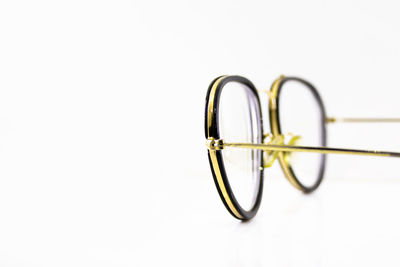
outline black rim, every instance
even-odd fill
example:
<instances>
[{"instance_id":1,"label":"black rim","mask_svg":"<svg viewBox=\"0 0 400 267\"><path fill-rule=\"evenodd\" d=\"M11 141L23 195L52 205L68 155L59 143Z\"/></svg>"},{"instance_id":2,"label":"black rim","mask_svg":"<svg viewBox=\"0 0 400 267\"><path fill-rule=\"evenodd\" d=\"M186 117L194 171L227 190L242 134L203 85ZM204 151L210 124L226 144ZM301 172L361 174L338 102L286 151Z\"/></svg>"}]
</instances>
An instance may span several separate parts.
<instances>
[{"instance_id":1,"label":"black rim","mask_svg":"<svg viewBox=\"0 0 400 267\"><path fill-rule=\"evenodd\" d=\"M326 112L323 103L322 99L319 94L315 87L310 83L300 78L294 77L285 77L279 85L276 98L276 106L277 122L277 126L279 134L281 134L281 126L279 114L279 96L282 88L285 83L289 81L296 81L301 83L307 87L311 92L315 98L318 104L321 111L321 134L322 146L327 146L327 132L325 118L326 120ZM318 188L322 181L324 175L326 163L326 155L322 153L322 159L319 168L318 176L316 182L311 186L307 186L301 183L301 182L296 176L291 166L288 164L288 169L295 180L299 185L305 193L309 193L313 191Z\"/></svg>"},{"instance_id":2,"label":"black rim","mask_svg":"<svg viewBox=\"0 0 400 267\"><path fill-rule=\"evenodd\" d=\"M259 122L261 129L261 137L263 134L262 115L260 101L255 86L246 78L239 76L228 76L221 80L216 89L214 100L212 123L209 130L207 123L209 100L211 90L214 84L220 77L213 80L208 89L206 99L205 122L205 134L206 138L211 138L219 139L220 137L218 126L219 119L218 116L219 99L222 90L225 85L230 82L236 82L241 83L247 86L255 96L258 110L260 115ZM224 184L229 197L232 203L239 213L244 218L238 218L230 209L222 193L217 180L210 157L210 154L208 150L208 156L215 184L221 199L229 212L236 218L244 220L248 220L254 217L258 210L261 202L263 186L263 170L260 171L260 179L257 193L253 207L249 210L243 209L236 199L230 185L226 174L221 151L216 151L216 155L222 178ZM261 153L261 165L263 161L263 153Z\"/></svg>"}]
</instances>

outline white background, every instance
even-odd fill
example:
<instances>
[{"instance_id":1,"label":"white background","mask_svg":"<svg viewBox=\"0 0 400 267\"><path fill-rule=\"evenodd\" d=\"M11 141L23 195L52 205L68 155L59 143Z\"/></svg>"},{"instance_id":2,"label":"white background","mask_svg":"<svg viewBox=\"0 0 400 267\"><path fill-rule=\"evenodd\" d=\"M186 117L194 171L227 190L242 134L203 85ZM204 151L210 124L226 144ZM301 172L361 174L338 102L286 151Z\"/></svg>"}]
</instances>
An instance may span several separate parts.
<instances>
[{"instance_id":1,"label":"white background","mask_svg":"<svg viewBox=\"0 0 400 267\"><path fill-rule=\"evenodd\" d=\"M292 188L276 164L266 176L264 198L257 217L251 222L241 223L230 216L219 199L208 165L204 143L204 100L209 81L222 74L237 74L250 78L259 89L267 89L280 74L295 75L309 80L319 89L329 114L335 116L400 117L399 97L400 27L399 6L397 1L151 1L0 1L0 266L365 266L399 266L398 250L400 243L398 204L400 200L400 177L398 159L375 159L339 156L330 156L324 183L315 194L306 196ZM338 125L329 126L329 142L331 146L400 150L399 125Z\"/></svg>"}]
</instances>

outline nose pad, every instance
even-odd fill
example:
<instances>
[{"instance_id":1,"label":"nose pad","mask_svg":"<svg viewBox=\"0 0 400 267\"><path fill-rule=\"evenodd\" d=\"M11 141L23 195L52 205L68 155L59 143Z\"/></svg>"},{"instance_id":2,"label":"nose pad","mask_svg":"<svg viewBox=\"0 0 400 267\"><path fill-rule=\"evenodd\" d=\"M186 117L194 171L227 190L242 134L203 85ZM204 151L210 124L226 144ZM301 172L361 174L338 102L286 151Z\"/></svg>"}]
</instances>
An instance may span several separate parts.
<instances>
[{"instance_id":1,"label":"nose pad","mask_svg":"<svg viewBox=\"0 0 400 267\"><path fill-rule=\"evenodd\" d=\"M264 168L268 168L272 166L277 157L277 151L266 151L265 154L263 166Z\"/></svg>"},{"instance_id":2,"label":"nose pad","mask_svg":"<svg viewBox=\"0 0 400 267\"><path fill-rule=\"evenodd\" d=\"M301 136L297 136L290 133L287 135L291 137L291 138L287 144L289 146L294 146L298 145L301 139ZM285 152L283 156L285 163L289 165L290 161L291 161L293 156L292 152Z\"/></svg>"},{"instance_id":3,"label":"nose pad","mask_svg":"<svg viewBox=\"0 0 400 267\"><path fill-rule=\"evenodd\" d=\"M301 138L301 136L297 136L290 133L286 134L288 135L282 135L274 136L271 134L266 134L264 137L264 143L268 145L281 145L281 146L285 145L285 138L290 137L290 139L286 146L296 146ZM264 168L268 168L271 167L277 158L279 154L277 153L283 153L285 162L289 163L289 162L291 158L291 152L268 151L267 151L263 152L265 153L263 165Z\"/></svg>"},{"instance_id":4,"label":"nose pad","mask_svg":"<svg viewBox=\"0 0 400 267\"><path fill-rule=\"evenodd\" d=\"M269 134L264 135L264 143L268 145L280 145L284 144L284 137L283 135L273 136L274 135L267 133ZM272 166L278 155L278 151L265 151L265 153L263 165L264 168L268 168Z\"/></svg>"}]
</instances>

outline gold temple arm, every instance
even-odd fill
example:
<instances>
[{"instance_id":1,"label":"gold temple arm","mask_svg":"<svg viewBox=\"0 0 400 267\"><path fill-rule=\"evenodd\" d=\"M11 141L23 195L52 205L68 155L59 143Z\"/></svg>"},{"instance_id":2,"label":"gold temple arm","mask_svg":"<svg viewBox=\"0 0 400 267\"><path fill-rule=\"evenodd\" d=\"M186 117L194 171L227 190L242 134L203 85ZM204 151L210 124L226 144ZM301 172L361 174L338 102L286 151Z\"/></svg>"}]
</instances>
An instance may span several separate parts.
<instances>
[{"instance_id":1,"label":"gold temple arm","mask_svg":"<svg viewBox=\"0 0 400 267\"><path fill-rule=\"evenodd\" d=\"M400 123L400 118L339 118L330 117L326 118L326 120L327 123L334 123L338 122L345 123Z\"/></svg>"},{"instance_id":2,"label":"gold temple arm","mask_svg":"<svg viewBox=\"0 0 400 267\"><path fill-rule=\"evenodd\" d=\"M207 140L207 145L208 149L213 150L220 150L226 147L231 147L251 149L257 149L267 151L293 152L304 152L326 154L334 154L357 155L371 156L394 157L400 157L400 153L396 152L390 152L371 150L342 149L340 148L318 147L301 146L281 145L265 144L243 143L226 143L221 140L216 140L211 138Z\"/></svg>"}]
</instances>

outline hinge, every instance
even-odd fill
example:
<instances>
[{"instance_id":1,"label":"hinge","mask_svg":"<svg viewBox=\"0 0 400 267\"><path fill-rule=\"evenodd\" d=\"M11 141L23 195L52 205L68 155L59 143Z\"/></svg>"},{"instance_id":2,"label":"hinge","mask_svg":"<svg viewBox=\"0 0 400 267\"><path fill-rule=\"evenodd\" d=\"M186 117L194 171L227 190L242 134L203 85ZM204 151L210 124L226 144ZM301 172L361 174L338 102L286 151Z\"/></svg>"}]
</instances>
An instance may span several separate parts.
<instances>
[{"instance_id":1,"label":"hinge","mask_svg":"<svg viewBox=\"0 0 400 267\"><path fill-rule=\"evenodd\" d=\"M212 137L209 137L206 141L206 145L209 150L219 150L223 149L223 141L220 139L216 139Z\"/></svg>"}]
</instances>

